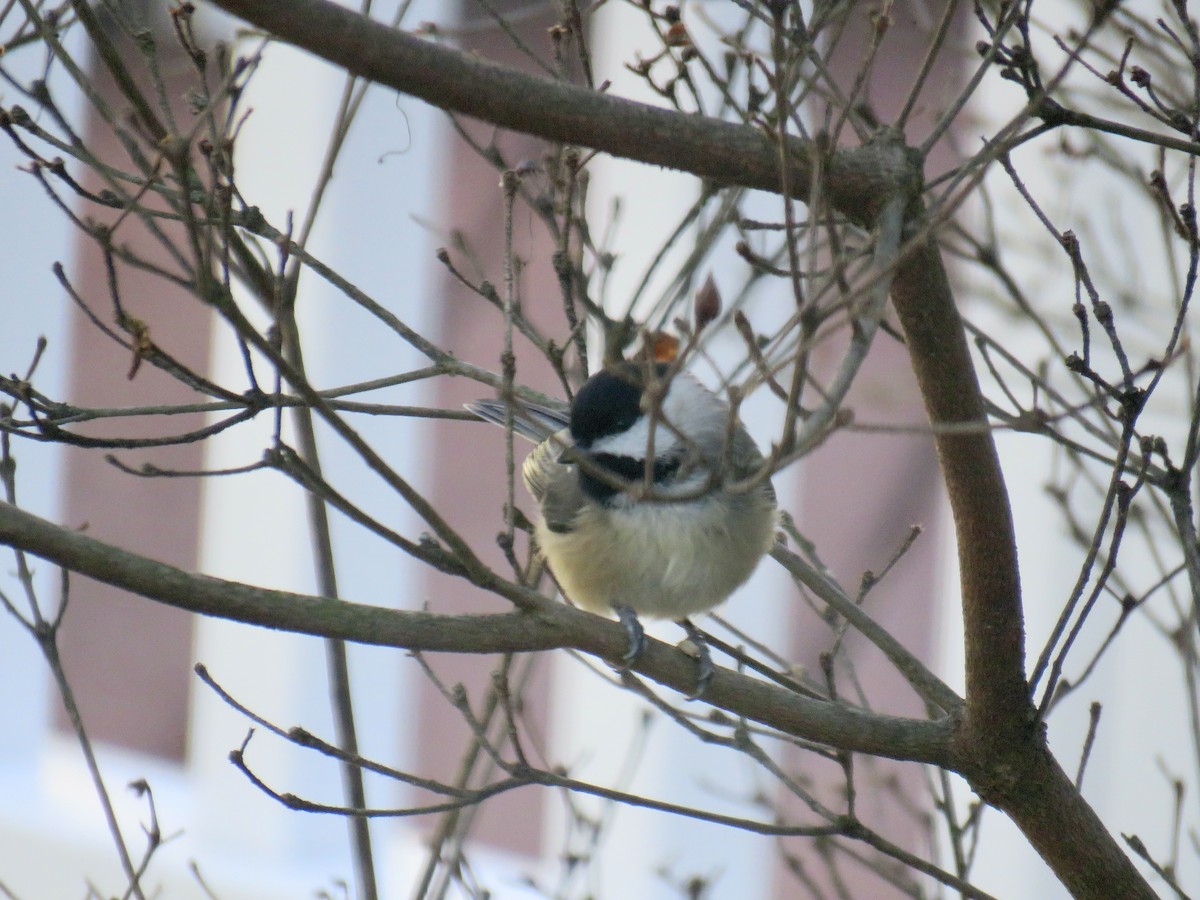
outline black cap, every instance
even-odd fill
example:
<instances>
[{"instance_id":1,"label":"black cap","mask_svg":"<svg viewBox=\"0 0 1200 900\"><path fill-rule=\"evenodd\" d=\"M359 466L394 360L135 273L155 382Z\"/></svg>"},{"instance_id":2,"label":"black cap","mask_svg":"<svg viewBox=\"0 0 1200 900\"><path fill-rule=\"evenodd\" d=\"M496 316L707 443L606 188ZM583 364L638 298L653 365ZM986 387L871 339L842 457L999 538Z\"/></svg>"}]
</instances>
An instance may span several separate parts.
<instances>
[{"instance_id":1,"label":"black cap","mask_svg":"<svg viewBox=\"0 0 1200 900\"><path fill-rule=\"evenodd\" d=\"M605 369L592 376L577 393L571 406L569 428L576 445L586 450L596 440L625 431L630 428L641 414L640 403L643 378L633 366L623 366L616 370Z\"/></svg>"},{"instance_id":2,"label":"black cap","mask_svg":"<svg viewBox=\"0 0 1200 900\"><path fill-rule=\"evenodd\" d=\"M646 370L628 361L596 373L581 388L574 398L570 414L570 431L576 445L587 450L596 440L627 431L642 413L641 398L646 382ZM663 378L669 369L667 365L659 363L654 366L656 378Z\"/></svg>"}]
</instances>

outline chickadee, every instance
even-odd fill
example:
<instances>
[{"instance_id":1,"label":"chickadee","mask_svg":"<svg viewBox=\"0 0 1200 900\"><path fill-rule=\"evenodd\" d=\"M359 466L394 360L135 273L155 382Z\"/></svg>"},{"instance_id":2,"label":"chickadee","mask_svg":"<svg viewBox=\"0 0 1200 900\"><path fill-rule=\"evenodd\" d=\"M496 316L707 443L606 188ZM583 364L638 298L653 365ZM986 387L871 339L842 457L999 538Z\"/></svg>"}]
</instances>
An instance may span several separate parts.
<instances>
[{"instance_id":1,"label":"chickadee","mask_svg":"<svg viewBox=\"0 0 1200 900\"><path fill-rule=\"evenodd\" d=\"M680 621L699 648L701 672L696 695L701 695L713 668L706 649L686 617L713 609L748 579L773 542L777 521L776 495L768 479L746 481L759 474L764 460L752 438L731 416L729 405L684 371L669 376L668 367L623 363L595 374L581 387L569 409L519 402L513 410L514 431L539 443L524 462L521 475L540 508L535 539L564 595L584 610L619 617L631 637L626 664L632 664L645 642L636 615ZM506 420L503 401L483 400L466 406L480 418L503 426Z\"/></svg>"}]
</instances>

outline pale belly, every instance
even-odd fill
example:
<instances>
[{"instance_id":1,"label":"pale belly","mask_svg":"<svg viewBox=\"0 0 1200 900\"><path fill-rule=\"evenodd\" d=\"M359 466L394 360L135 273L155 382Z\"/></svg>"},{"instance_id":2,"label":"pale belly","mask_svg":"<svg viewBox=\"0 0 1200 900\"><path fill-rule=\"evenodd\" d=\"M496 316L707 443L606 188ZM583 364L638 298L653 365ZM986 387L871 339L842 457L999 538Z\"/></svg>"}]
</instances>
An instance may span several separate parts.
<instances>
[{"instance_id":1,"label":"pale belly","mask_svg":"<svg viewBox=\"0 0 1200 900\"><path fill-rule=\"evenodd\" d=\"M681 517L678 509L666 504L645 504L630 508L588 508L570 533L555 533L538 523L537 539L550 567L567 597L581 608L608 615L616 605L624 605L649 618L679 619L709 610L724 601L752 572L773 541L776 521L773 506L748 496L739 509L719 516L700 510Z\"/></svg>"}]
</instances>

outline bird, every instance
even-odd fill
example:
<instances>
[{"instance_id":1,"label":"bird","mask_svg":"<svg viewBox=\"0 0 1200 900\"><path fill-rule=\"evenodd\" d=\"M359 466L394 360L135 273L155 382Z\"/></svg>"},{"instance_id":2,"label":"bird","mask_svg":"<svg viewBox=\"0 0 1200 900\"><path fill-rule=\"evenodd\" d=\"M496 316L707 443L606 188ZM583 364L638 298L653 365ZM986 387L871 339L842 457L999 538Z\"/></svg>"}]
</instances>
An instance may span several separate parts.
<instances>
[{"instance_id":1,"label":"bird","mask_svg":"<svg viewBox=\"0 0 1200 900\"><path fill-rule=\"evenodd\" d=\"M515 399L511 416L514 432L537 443L522 465L523 481L538 506L533 538L564 596L585 611L618 617L630 638L624 668L631 666L645 647L640 617L678 621L696 644L700 669L694 698L702 695L713 673L711 655L689 617L709 611L722 603L748 579L775 541L778 513L775 491L764 470L763 454L724 400L687 372L662 363L623 361L601 368L582 385L570 404L545 405ZM480 419L503 426L510 417L504 400L479 400L465 406Z\"/></svg>"}]
</instances>

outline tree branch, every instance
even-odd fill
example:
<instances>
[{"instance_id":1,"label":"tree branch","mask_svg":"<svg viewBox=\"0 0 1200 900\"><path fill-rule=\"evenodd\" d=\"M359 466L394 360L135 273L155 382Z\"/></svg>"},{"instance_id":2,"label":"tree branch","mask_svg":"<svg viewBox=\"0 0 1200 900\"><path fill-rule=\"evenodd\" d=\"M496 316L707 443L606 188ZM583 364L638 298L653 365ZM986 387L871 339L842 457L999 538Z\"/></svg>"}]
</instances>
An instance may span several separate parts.
<instances>
[{"instance_id":1,"label":"tree branch","mask_svg":"<svg viewBox=\"0 0 1200 900\"><path fill-rule=\"evenodd\" d=\"M396 610L257 587L192 573L134 554L53 524L0 501L0 542L94 579L180 609L291 632L403 649L468 653L512 653L571 647L618 664L627 652L628 637L622 625L545 598L519 586L498 579L489 588L521 603L522 611L485 615L448 615ZM732 671L718 669L704 697L709 704L795 736L855 752L947 766L950 760L951 720L924 721L874 714L840 703L814 700ZM634 670L685 695L695 687L695 659L677 648L650 639Z\"/></svg>"},{"instance_id":2,"label":"tree branch","mask_svg":"<svg viewBox=\"0 0 1200 900\"><path fill-rule=\"evenodd\" d=\"M978 381L945 269L933 240L926 237L913 246L901 261L891 295L905 336L915 375L930 418L955 525L959 557L966 650L966 732L981 752L990 753L1003 746L1025 746L1033 719L1024 671L1024 631L1015 537L1008 496ZM975 430L937 429L938 425L970 423L985 426Z\"/></svg>"},{"instance_id":3,"label":"tree branch","mask_svg":"<svg viewBox=\"0 0 1200 900\"><path fill-rule=\"evenodd\" d=\"M716 182L776 192L780 190L779 152L772 136L753 127L647 105L544 77L529 75L394 29L326 0L211 0L216 6L351 73L425 101L441 109L470 116L495 125L554 141L588 147L622 158L689 172ZM909 175L908 156L895 154L893 147L870 144L838 150L822 166L822 192L834 207L862 225L871 222L892 192L888 187ZM788 144L793 167L787 179L802 200L813 186L812 143L793 137Z\"/></svg>"},{"instance_id":4,"label":"tree branch","mask_svg":"<svg viewBox=\"0 0 1200 900\"><path fill-rule=\"evenodd\" d=\"M966 708L955 742L961 772L984 800L1007 813L1075 898L1155 898L1154 893L1049 751L1042 731L1036 729L1024 669L1024 627L1014 529L1009 502L991 430L937 430L935 438L955 524L959 556L966 651ZM893 283L892 295L927 411L934 424L987 423L983 400L947 276L932 238L917 241L902 261Z\"/></svg>"}]
</instances>

